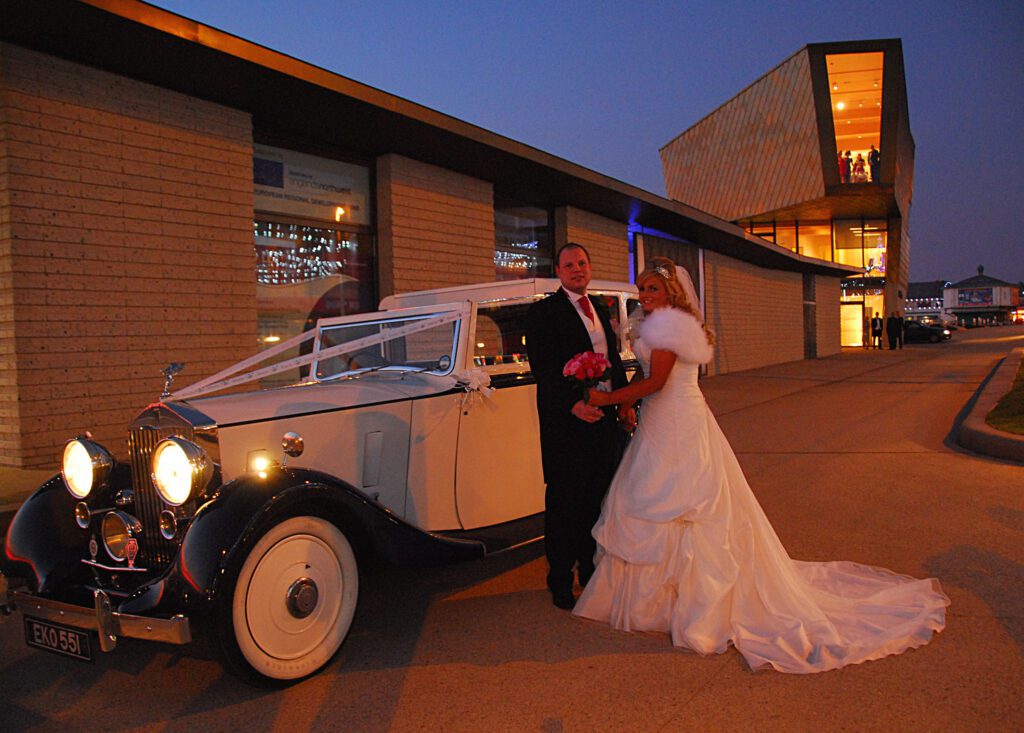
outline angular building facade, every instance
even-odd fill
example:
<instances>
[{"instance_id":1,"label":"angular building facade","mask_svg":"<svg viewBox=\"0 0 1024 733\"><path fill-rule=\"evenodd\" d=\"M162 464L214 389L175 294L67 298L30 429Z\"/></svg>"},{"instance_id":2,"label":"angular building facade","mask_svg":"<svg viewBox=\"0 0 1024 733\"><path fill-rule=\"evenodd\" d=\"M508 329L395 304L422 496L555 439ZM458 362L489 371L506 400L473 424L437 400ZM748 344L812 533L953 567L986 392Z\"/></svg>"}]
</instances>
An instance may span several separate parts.
<instances>
[{"instance_id":1,"label":"angular building facade","mask_svg":"<svg viewBox=\"0 0 1024 733\"><path fill-rule=\"evenodd\" d=\"M668 197L736 223L752 234L802 255L856 268L857 272L841 282L841 337L843 346L857 346L865 342L865 324L874 313L903 312L908 284L910 245L908 226L913 187L914 142L910 130L901 41L894 39L807 45L663 147L660 151Z\"/></svg>"}]
</instances>

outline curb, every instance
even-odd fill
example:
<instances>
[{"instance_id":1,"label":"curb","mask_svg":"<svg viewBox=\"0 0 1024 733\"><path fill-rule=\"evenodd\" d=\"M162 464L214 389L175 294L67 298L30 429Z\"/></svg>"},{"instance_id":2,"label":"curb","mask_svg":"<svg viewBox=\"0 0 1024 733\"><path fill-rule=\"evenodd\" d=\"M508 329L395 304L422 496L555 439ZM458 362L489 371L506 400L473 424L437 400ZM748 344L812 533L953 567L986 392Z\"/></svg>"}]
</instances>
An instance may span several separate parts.
<instances>
[{"instance_id":1,"label":"curb","mask_svg":"<svg viewBox=\"0 0 1024 733\"><path fill-rule=\"evenodd\" d=\"M994 429L985 422L985 418L998 402L1011 388L1024 355L1024 348L1016 348L1006 356L983 388L970 412L960 425L957 440L962 446L974 452L1019 463L1024 464L1024 436L1016 435Z\"/></svg>"}]
</instances>

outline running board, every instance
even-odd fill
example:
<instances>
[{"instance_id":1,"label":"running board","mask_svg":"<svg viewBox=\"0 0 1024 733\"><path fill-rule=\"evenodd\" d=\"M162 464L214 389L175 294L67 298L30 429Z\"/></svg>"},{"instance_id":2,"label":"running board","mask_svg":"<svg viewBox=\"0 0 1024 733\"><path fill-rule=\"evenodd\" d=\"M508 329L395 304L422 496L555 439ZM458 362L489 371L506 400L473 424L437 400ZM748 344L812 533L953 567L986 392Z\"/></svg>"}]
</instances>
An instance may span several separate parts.
<instances>
[{"instance_id":1,"label":"running board","mask_svg":"<svg viewBox=\"0 0 1024 733\"><path fill-rule=\"evenodd\" d=\"M544 514L541 512L524 518L501 524L467 530L435 532L438 536L452 540L478 542L484 546L486 555L491 555L511 550L541 540L544 534Z\"/></svg>"}]
</instances>

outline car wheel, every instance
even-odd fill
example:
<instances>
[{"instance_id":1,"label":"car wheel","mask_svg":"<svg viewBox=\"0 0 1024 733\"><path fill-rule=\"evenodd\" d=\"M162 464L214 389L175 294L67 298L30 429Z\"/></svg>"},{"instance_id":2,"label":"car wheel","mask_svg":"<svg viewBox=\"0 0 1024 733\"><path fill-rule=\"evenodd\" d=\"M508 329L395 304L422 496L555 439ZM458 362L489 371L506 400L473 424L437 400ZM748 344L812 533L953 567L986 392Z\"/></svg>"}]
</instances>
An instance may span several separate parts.
<instances>
[{"instance_id":1,"label":"car wheel","mask_svg":"<svg viewBox=\"0 0 1024 733\"><path fill-rule=\"evenodd\" d=\"M288 684L315 673L334 657L349 631L358 600L358 566L350 544L340 530L327 520L310 516L299 516L285 520L266 531L250 549L237 571L230 604L225 597L219 607L219 643L228 666L250 681L275 685Z\"/></svg>"}]
</instances>

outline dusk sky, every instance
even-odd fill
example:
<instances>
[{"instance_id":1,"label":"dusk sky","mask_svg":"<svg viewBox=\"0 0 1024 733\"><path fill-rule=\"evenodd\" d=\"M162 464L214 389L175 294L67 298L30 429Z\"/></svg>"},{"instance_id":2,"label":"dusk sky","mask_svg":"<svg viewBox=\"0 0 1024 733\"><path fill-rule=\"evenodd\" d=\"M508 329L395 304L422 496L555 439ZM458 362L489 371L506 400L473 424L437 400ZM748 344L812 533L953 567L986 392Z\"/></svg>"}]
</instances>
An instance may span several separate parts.
<instances>
[{"instance_id":1,"label":"dusk sky","mask_svg":"<svg viewBox=\"0 0 1024 733\"><path fill-rule=\"evenodd\" d=\"M916 143L915 186L911 215L911 281L964 279L983 265L987 275L1014 282L1024 279L1024 223L1014 223L1024 212L1024 2L1007 1L863 3L781 2L492 2L488 0L349 3L336 0L159 0L156 5L474 124L664 196L659 148L808 43L884 38L902 38L912 132Z\"/></svg>"}]
</instances>

